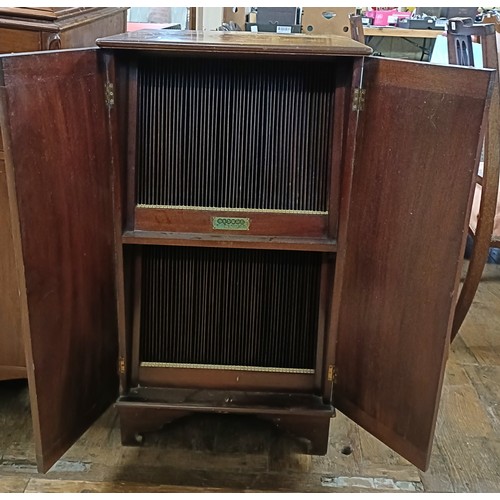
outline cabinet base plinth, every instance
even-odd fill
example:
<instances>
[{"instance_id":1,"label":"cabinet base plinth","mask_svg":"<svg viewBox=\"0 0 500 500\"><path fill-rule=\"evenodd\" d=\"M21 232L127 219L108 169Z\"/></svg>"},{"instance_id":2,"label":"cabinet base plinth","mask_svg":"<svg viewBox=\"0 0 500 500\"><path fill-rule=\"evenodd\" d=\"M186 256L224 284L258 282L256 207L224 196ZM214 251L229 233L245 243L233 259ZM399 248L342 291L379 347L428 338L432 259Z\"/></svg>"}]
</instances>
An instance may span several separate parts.
<instances>
[{"instance_id":1,"label":"cabinet base plinth","mask_svg":"<svg viewBox=\"0 0 500 500\"><path fill-rule=\"evenodd\" d=\"M320 403L320 398L313 396L276 394L276 400L282 402L287 399L289 405L280 407L275 405L255 404L246 406L242 404L245 398L257 404L259 393L226 393L225 401L235 398L237 402L232 404L221 405L217 396L213 399L212 404L206 400L191 401L189 397L179 398L179 393L186 395L194 391L176 391L175 396L171 398L167 397L160 401L145 400L139 401L135 395L121 397L116 404L120 419L120 423L122 444L128 446L139 446L142 442L144 433L159 431L166 425L180 418L198 413L235 414L256 417L271 423L280 430L289 433L297 438L305 438L308 442L308 446L304 449L305 453L315 455L323 455L327 453L330 419L333 414L333 408L329 405ZM269 395L262 394L263 402L268 399ZM214 396L214 392L210 391L207 395ZM204 391L196 391L198 395Z\"/></svg>"}]
</instances>

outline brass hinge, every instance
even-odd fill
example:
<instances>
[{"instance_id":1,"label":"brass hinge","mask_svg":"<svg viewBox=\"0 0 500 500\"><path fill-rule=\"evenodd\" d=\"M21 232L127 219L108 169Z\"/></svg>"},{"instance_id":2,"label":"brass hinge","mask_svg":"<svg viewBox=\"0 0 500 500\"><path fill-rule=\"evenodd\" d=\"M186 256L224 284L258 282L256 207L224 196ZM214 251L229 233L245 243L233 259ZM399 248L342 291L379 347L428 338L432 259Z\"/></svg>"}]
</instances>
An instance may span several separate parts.
<instances>
[{"instance_id":1,"label":"brass hinge","mask_svg":"<svg viewBox=\"0 0 500 500\"><path fill-rule=\"evenodd\" d=\"M125 374L125 359L122 357L120 357L119 360L119 374Z\"/></svg>"},{"instance_id":2,"label":"brass hinge","mask_svg":"<svg viewBox=\"0 0 500 500\"><path fill-rule=\"evenodd\" d=\"M105 84L105 102L107 107L110 108L114 107L115 102L114 97L114 87L113 83L107 82Z\"/></svg>"},{"instance_id":3,"label":"brass hinge","mask_svg":"<svg viewBox=\"0 0 500 500\"><path fill-rule=\"evenodd\" d=\"M329 382L333 382L335 377L335 369L333 365L329 365L328 370L328 372L327 377Z\"/></svg>"},{"instance_id":4,"label":"brass hinge","mask_svg":"<svg viewBox=\"0 0 500 500\"><path fill-rule=\"evenodd\" d=\"M364 109L365 99L366 93L366 89L359 88L355 88L353 92L352 107L352 111L363 111Z\"/></svg>"}]
</instances>

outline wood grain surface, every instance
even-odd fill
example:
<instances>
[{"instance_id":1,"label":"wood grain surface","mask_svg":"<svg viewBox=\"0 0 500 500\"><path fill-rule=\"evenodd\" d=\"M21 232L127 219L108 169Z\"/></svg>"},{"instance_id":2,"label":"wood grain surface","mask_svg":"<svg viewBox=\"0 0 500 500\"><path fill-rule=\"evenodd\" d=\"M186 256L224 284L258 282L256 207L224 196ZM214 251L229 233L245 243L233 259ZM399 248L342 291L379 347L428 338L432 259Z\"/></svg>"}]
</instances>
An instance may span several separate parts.
<instances>
[{"instance_id":1,"label":"wood grain surface","mask_svg":"<svg viewBox=\"0 0 500 500\"><path fill-rule=\"evenodd\" d=\"M0 305L0 380L12 378L22 378L26 376L24 348L20 338L21 322L21 307L19 298L15 256L12 241L12 229L7 188L7 183L4 160L0 159L0 272L2 287Z\"/></svg>"},{"instance_id":2,"label":"wood grain surface","mask_svg":"<svg viewBox=\"0 0 500 500\"><path fill-rule=\"evenodd\" d=\"M194 53L210 55L216 55L215 51L223 47L225 55L235 53L239 55L266 56L282 55L291 56L308 56L327 57L347 55L369 55L373 51L370 47L354 41L347 37L332 35L328 36L299 34L293 35L274 35L258 34L247 32L230 32L175 30L142 30L98 39L97 45L104 48L116 48L158 50L185 54Z\"/></svg>"},{"instance_id":3,"label":"wood grain surface","mask_svg":"<svg viewBox=\"0 0 500 500\"><path fill-rule=\"evenodd\" d=\"M465 242L465 227L470 211L472 184L479 160L480 134L492 73L472 74L459 68L444 68L373 58L365 62L366 105L360 116L349 216L336 360L335 406L393 448L424 469L427 468L449 339L450 325L458 284L457 279ZM466 124L468 133L464 134L461 124Z\"/></svg>"},{"instance_id":4,"label":"wood grain surface","mask_svg":"<svg viewBox=\"0 0 500 500\"><path fill-rule=\"evenodd\" d=\"M117 389L116 365L117 346L112 208L109 165L110 156L104 96L104 84L96 50L35 54L28 56L7 56L1 60L3 125L10 133L4 137L11 210L18 222L13 228L15 251L22 266L18 266L22 315L22 327L27 349L27 362L38 464L44 472L113 400Z\"/></svg>"}]
</instances>

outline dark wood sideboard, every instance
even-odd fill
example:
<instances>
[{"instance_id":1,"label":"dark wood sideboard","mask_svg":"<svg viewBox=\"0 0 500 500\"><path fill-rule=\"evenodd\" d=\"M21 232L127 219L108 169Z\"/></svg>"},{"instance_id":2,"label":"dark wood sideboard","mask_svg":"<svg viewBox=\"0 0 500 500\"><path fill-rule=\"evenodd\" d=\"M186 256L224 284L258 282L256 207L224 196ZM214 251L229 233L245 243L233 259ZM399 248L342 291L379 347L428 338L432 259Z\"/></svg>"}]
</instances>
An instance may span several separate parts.
<instances>
[{"instance_id":1,"label":"dark wood sideboard","mask_svg":"<svg viewBox=\"0 0 500 500\"><path fill-rule=\"evenodd\" d=\"M124 444L137 444L141 434L194 412L212 412L255 415L308 440L310 453L326 453L331 418L337 408L423 470L428 466L475 180L494 72L368 57L372 49L346 37L148 30L102 38L97 49L0 57L1 122L6 148L7 179L20 293L22 326L27 343L28 372L39 469L45 472L109 404L116 401Z\"/></svg>"},{"instance_id":2,"label":"dark wood sideboard","mask_svg":"<svg viewBox=\"0 0 500 500\"><path fill-rule=\"evenodd\" d=\"M126 31L127 8L89 8L76 7L72 8L0 8L0 53L29 52L94 46L97 38ZM2 291L0 295L0 380L26 377L26 368L24 346L21 334L21 312L17 276L15 264L10 212L6 184L3 146L0 135L0 280L2 284ZM52 126L49 118L46 125L49 131Z\"/></svg>"}]
</instances>

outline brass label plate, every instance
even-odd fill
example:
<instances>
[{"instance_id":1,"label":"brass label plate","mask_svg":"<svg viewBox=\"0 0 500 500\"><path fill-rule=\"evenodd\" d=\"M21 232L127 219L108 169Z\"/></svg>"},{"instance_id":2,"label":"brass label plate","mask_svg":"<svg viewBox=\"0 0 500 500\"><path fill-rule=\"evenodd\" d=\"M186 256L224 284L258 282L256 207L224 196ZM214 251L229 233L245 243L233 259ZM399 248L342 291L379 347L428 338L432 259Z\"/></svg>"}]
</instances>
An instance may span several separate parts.
<instances>
[{"instance_id":1,"label":"brass label plate","mask_svg":"<svg viewBox=\"0 0 500 500\"><path fill-rule=\"evenodd\" d=\"M232 217L212 217L212 225L213 229L218 230L243 231L248 231L250 228L250 218Z\"/></svg>"}]
</instances>

